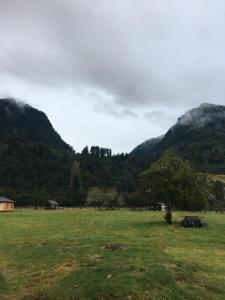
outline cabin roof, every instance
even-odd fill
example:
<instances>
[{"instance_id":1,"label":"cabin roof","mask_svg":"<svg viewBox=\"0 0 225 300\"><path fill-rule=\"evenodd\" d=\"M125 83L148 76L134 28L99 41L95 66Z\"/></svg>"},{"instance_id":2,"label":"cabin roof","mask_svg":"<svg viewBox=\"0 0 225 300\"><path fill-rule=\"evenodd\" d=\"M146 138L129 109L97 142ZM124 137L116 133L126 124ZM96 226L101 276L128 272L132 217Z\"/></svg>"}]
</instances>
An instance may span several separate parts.
<instances>
[{"instance_id":1,"label":"cabin roof","mask_svg":"<svg viewBox=\"0 0 225 300\"><path fill-rule=\"evenodd\" d=\"M5 197L0 197L0 203L14 203L16 202Z\"/></svg>"},{"instance_id":2,"label":"cabin roof","mask_svg":"<svg viewBox=\"0 0 225 300\"><path fill-rule=\"evenodd\" d=\"M47 202L52 205L59 205L59 203L57 201L53 200L48 200Z\"/></svg>"}]
</instances>

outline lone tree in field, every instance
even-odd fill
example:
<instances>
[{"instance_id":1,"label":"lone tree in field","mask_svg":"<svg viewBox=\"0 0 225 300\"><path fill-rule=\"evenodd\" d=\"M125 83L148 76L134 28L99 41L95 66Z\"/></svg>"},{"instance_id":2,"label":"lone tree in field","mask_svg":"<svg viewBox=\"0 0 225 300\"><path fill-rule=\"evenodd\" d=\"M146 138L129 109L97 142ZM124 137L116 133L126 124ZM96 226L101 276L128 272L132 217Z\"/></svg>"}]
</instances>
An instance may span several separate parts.
<instances>
[{"instance_id":1,"label":"lone tree in field","mask_svg":"<svg viewBox=\"0 0 225 300\"><path fill-rule=\"evenodd\" d=\"M140 179L142 191L151 202L164 202L167 206L167 212L165 218L168 223L171 223L172 219L172 214L171 212L172 208L176 208L186 210L202 210L205 206L205 201L207 197L208 184L206 175L203 174L193 169L189 162L184 160L171 151L167 151L162 155L160 159L151 165L149 169L140 174Z\"/></svg>"}]
</instances>

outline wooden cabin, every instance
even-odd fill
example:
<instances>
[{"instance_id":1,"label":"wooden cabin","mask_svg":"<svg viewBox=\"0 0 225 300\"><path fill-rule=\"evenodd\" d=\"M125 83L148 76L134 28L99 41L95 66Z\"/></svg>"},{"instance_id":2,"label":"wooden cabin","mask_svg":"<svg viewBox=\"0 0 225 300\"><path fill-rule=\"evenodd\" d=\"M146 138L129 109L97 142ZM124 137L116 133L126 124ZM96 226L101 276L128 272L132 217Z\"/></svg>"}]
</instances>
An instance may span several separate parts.
<instances>
[{"instance_id":1,"label":"wooden cabin","mask_svg":"<svg viewBox=\"0 0 225 300\"><path fill-rule=\"evenodd\" d=\"M5 197L0 197L0 212L10 212L14 210L15 202Z\"/></svg>"},{"instance_id":2,"label":"wooden cabin","mask_svg":"<svg viewBox=\"0 0 225 300\"><path fill-rule=\"evenodd\" d=\"M53 200L48 200L46 203L45 208L48 209L58 209L59 207L59 203L57 201Z\"/></svg>"}]
</instances>

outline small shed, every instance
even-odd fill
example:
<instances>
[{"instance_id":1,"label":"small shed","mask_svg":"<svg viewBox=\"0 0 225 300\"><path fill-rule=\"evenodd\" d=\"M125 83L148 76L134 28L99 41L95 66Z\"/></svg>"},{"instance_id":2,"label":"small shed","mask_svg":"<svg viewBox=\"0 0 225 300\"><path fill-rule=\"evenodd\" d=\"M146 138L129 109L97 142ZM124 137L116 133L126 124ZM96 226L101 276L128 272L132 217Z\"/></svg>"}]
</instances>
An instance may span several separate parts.
<instances>
[{"instance_id":1,"label":"small shed","mask_svg":"<svg viewBox=\"0 0 225 300\"><path fill-rule=\"evenodd\" d=\"M150 207L150 210L160 211L165 212L167 207L164 203L158 202L153 202L152 204L151 202L149 209Z\"/></svg>"},{"instance_id":2,"label":"small shed","mask_svg":"<svg viewBox=\"0 0 225 300\"><path fill-rule=\"evenodd\" d=\"M59 208L59 203L57 201L53 200L48 200L46 203L46 204L45 208L48 209L55 209Z\"/></svg>"},{"instance_id":3,"label":"small shed","mask_svg":"<svg viewBox=\"0 0 225 300\"><path fill-rule=\"evenodd\" d=\"M15 203L16 202L5 197L0 197L0 212L9 212L14 210Z\"/></svg>"},{"instance_id":4,"label":"small shed","mask_svg":"<svg viewBox=\"0 0 225 300\"><path fill-rule=\"evenodd\" d=\"M161 210L162 212L166 212L167 207L168 206L163 203L161 203Z\"/></svg>"}]
</instances>

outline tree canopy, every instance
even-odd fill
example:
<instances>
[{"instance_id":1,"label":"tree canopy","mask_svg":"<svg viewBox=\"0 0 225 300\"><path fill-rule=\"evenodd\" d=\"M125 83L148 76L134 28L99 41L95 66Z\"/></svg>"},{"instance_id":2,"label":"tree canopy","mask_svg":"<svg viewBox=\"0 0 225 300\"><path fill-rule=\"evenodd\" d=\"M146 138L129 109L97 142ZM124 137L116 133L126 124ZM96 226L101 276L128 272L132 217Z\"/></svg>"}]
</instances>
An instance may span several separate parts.
<instances>
[{"instance_id":1,"label":"tree canopy","mask_svg":"<svg viewBox=\"0 0 225 300\"><path fill-rule=\"evenodd\" d=\"M87 197L86 204L87 206L106 207L110 207L121 206L121 207L126 205L125 201L122 195L119 195L118 191L114 188L106 188L104 189L96 187L92 187L89 191Z\"/></svg>"},{"instance_id":2,"label":"tree canopy","mask_svg":"<svg viewBox=\"0 0 225 300\"><path fill-rule=\"evenodd\" d=\"M140 177L141 189L150 202L162 202L168 205L168 206L180 209L193 210L200 210L204 208L206 203L207 197L208 184L206 175L203 174L193 168L190 163L177 156L175 152L167 151L160 158L160 159L152 164L149 169L141 173Z\"/></svg>"}]
</instances>

